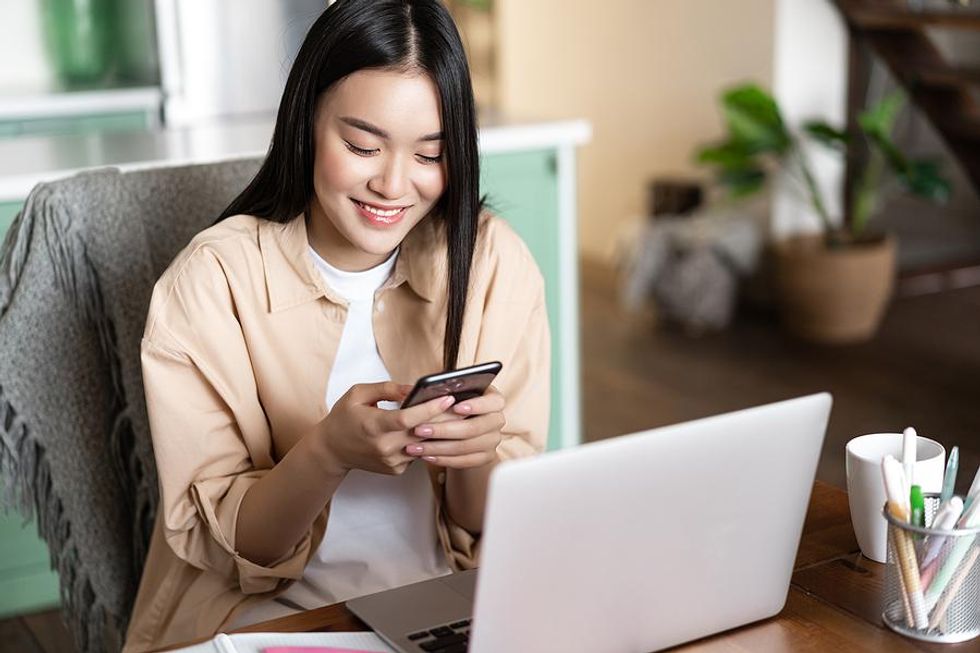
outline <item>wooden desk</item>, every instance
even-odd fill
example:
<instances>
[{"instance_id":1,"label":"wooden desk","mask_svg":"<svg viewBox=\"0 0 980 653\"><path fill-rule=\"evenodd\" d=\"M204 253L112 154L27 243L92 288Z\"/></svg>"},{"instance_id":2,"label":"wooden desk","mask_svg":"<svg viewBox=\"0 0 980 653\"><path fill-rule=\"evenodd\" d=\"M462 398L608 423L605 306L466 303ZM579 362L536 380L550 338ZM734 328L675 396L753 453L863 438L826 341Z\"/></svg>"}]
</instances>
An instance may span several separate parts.
<instances>
[{"instance_id":1,"label":"wooden desk","mask_svg":"<svg viewBox=\"0 0 980 653\"><path fill-rule=\"evenodd\" d=\"M786 606L778 616L677 647L671 651L696 652L770 653L791 652L823 653L879 652L898 653L927 651L946 652L980 651L980 638L957 645L930 644L902 637L888 630L881 622L880 596L884 578L884 566L861 557L851 526L846 492L818 481L814 487ZM238 632L357 631L369 629L342 605L338 604L247 627Z\"/></svg>"}]
</instances>

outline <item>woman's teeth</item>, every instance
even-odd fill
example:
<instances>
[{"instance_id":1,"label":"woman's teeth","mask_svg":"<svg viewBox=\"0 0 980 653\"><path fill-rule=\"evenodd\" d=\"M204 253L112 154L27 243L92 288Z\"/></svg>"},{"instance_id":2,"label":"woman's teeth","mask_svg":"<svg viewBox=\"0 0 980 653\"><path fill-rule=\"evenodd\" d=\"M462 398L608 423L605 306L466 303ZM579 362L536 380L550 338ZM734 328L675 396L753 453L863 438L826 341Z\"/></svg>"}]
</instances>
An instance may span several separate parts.
<instances>
[{"instance_id":1,"label":"woman's teeth","mask_svg":"<svg viewBox=\"0 0 980 653\"><path fill-rule=\"evenodd\" d=\"M374 207L358 202L359 205L366 210L376 215L383 217L391 217L399 213L404 209L384 210L378 209Z\"/></svg>"}]
</instances>

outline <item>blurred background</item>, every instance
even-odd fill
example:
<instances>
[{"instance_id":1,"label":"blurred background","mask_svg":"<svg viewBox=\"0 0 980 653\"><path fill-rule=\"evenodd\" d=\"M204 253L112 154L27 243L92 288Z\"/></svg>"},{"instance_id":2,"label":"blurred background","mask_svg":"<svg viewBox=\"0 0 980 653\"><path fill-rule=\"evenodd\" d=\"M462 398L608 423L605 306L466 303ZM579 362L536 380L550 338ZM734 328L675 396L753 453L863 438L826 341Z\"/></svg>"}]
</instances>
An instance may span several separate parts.
<instances>
[{"instance_id":1,"label":"blurred background","mask_svg":"<svg viewBox=\"0 0 980 653\"><path fill-rule=\"evenodd\" d=\"M465 41L477 97L492 201L533 217L538 186L522 186L530 159L509 158L510 149L543 153L550 210L572 235L572 249L539 261L549 280L549 306L572 377L576 436L551 443L594 440L820 390L832 390L836 402L817 478L844 487L844 443L855 435L917 427L920 433L961 449L961 484L968 484L980 460L980 112L980 6L944 0L606 0L449 0ZM324 0L17 0L0 6L0 235L12 224L32 185L92 166L134 167L255 156L265 151L286 73L308 27L325 6ZM32 527L11 511L0 522L0 651L67 651L73 646L58 617L57 581ZM526 232L536 256L557 239L553 231Z\"/></svg>"}]
</instances>

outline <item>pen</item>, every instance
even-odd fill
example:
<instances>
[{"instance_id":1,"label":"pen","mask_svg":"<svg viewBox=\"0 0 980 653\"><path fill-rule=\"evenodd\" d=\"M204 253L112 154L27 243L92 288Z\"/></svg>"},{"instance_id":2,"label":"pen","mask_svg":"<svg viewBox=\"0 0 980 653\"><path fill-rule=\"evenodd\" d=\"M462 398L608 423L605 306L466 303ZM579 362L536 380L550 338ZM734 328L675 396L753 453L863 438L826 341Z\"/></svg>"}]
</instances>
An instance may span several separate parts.
<instances>
[{"instance_id":1,"label":"pen","mask_svg":"<svg viewBox=\"0 0 980 653\"><path fill-rule=\"evenodd\" d=\"M932 611L936 605L944 591L950 583L957 569L975 543L976 537L963 536L957 539L941 567L932 579L924 596L927 611ZM964 512L956 526L960 528L973 528L980 525L980 502Z\"/></svg>"},{"instance_id":2,"label":"pen","mask_svg":"<svg viewBox=\"0 0 980 653\"><path fill-rule=\"evenodd\" d=\"M214 640L216 649L217 648L220 653L235 653L236 649L229 636L223 633L219 633Z\"/></svg>"},{"instance_id":3,"label":"pen","mask_svg":"<svg viewBox=\"0 0 980 653\"><path fill-rule=\"evenodd\" d=\"M919 570L913 546L906 533L900 529L889 526L889 530L893 533L896 556L913 619L915 629L924 629L928 627L928 612L926 608ZM907 522L909 518L909 493L905 492L906 482L902 466L893 455L888 455L881 461L887 499L887 508L892 517L898 520Z\"/></svg>"},{"instance_id":4,"label":"pen","mask_svg":"<svg viewBox=\"0 0 980 653\"><path fill-rule=\"evenodd\" d=\"M882 461L882 470L885 486L888 511L898 520L908 522L910 510L909 500L910 494L906 487L903 469L901 465L893 455L886 455Z\"/></svg>"},{"instance_id":5,"label":"pen","mask_svg":"<svg viewBox=\"0 0 980 653\"><path fill-rule=\"evenodd\" d=\"M980 494L980 468L979 466L973 481L964 501L964 512L969 510L974 500L976 500L978 494Z\"/></svg>"},{"instance_id":6,"label":"pen","mask_svg":"<svg viewBox=\"0 0 980 653\"><path fill-rule=\"evenodd\" d=\"M980 502L975 501L968 505L965 501L963 512L957 523L957 527L962 528L972 528L980 525Z\"/></svg>"},{"instance_id":7,"label":"pen","mask_svg":"<svg viewBox=\"0 0 980 653\"><path fill-rule=\"evenodd\" d=\"M906 482L911 486L914 482L914 465L916 461L917 449L916 441L917 437L916 429L909 427L903 431L903 455L902 462L904 469Z\"/></svg>"},{"instance_id":8,"label":"pen","mask_svg":"<svg viewBox=\"0 0 980 653\"><path fill-rule=\"evenodd\" d=\"M940 504L945 504L953 496L956 477L958 472L958 468L959 450L958 446L954 446L951 451L945 470L944 477L940 499Z\"/></svg>"},{"instance_id":9,"label":"pen","mask_svg":"<svg viewBox=\"0 0 980 653\"><path fill-rule=\"evenodd\" d=\"M910 523L919 527L925 527L925 504L921 486L912 484L910 494L910 502L911 510Z\"/></svg>"},{"instance_id":10,"label":"pen","mask_svg":"<svg viewBox=\"0 0 980 653\"><path fill-rule=\"evenodd\" d=\"M940 566L940 562L938 557L928 564L923 566L920 571L920 579L922 587L929 587L931 584L934 577Z\"/></svg>"},{"instance_id":11,"label":"pen","mask_svg":"<svg viewBox=\"0 0 980 653\"><path fill-rule=\"evenodd\" d=\"M949 530L954 529L963 511L963 502L961 498L955 496L939 508L930 528L938 530ZM937 535L929 535L927 539L928 545L925 556L923 557L921 566L924 570L938 556L948 537Z\"/></svg>"}]
</instances>

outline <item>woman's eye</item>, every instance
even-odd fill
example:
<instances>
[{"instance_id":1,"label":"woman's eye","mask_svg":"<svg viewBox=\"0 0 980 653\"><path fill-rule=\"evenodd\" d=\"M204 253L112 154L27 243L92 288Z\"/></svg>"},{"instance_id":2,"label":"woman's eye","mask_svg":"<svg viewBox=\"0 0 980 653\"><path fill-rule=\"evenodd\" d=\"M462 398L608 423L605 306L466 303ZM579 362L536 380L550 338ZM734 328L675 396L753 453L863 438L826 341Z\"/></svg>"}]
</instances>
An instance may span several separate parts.
<instances>
[{"instance_id":1,"label":"woman's eye","mask_svg":"<svg viewBox=\"0 0 980 653\"><path fill-rule=\"evenodd\" d=\"M345 140L344 143L348 150L360 156L372 156L376 154L381 150L377 149L367 149L359 147L350 142ZM419 154L416 155L423 164L434 164L439 163L442 159L442 154L434 156L427 156Z\"/></svg>"},{"instance_id":2,"label":"woman's eye","mask_svg":"<svg viewBox=\"0 0 980 653\"><path fill-rule=\"evenodd\" d=\"M347 141L344 141L347 148L352 152L361 156L369 156L374 154L379 151L376 149L366 149L358 147Z\"/></svg>"}]
</instances>

